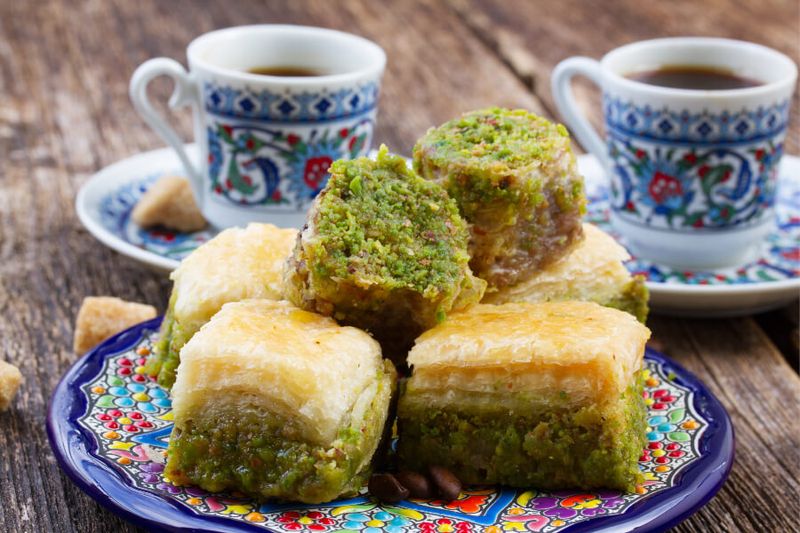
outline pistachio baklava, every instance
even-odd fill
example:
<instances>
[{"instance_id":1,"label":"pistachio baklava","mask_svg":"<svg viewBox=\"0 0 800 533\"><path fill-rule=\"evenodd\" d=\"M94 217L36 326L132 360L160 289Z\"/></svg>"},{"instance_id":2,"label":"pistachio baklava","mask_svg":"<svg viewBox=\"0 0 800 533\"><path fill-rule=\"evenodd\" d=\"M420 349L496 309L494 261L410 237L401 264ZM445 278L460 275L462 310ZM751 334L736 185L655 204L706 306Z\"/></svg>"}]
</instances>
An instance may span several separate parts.
<instances>
[{"instance_id":1,"label":"pistachio baklava","mask_svg":"<svg viewBox=\"0 0 800 533\"><path fill-rule=\"evenodd\" d=\"M567 129L525 110L490 108L471 112L428 131L414 146L414 168L422 177L441 184L458 204L461 214L471 225L470 252L472 270L492 287L512 285L528 278L540 268L561 258L582 238L580 218L585 209L583 179L578 173Z\"/></svg>"},{"instance_id":2,"label":"pistachio baklava","mask_svg":"<svg viewBox=\"0 0 800 533\"><path fill-rule=\"evenodd\" d=\"M382 146L375 159L363 158L332 163L328 184L314 201L287 266L286 283L287 298L299 307L333 317L340 322L367 330L384 345L384 351L391 346L404 356L417 335L442 320L448 312L479 302L487 284L471 274L467 249L468 229L455 203L439 185L422 179L409 168L404 158L392 155Z\"/></svg>"},{"instance_id":3,"label":"pistachio baklava","mask_svg":"<svg viewBox=\"0 0 800 533\"><path fill-rule=\"evenodd\" d=\"M471 484L496 484L547 489L598 488L632 490L641 479L637 460L646 441L646 413L639 374L649 330L628 313L589 302L554 302L493 305L482 304L450 316L448 320L420 336L407 359L414 371L401 392L398 409L398 454L402 467L419 471L433 464L456 471L463 482Z\"/></svg>"},{"instance_id":4,"label":"pistachio baklava","mask_svg":"<svg viewBox=\"0 0 800 533\"><path fill-rule=\"evenodd\" d=\"M174 421L165 473L176 485L195 485L209 491L238 491L259 499L276 498L307 503L321 503L358 492L369 475L371 461L383 433L396 376L391 363L382 359L379 344L363 331L338 325L333 319L299 309L284 301L248 300L227 304L181 349L182 360L172 392Z\"/></svg>"},{"instance_id":5,"label":"pistachio baklava","mask_svg":"<svg viewBox=\"0 0 800 533\"><path fill-rule=\"evenodd\" d=\"M244 228L234 228L226 229L191 253L170 276L174 284L154 355L149 358L146 370L149 374L157 377L159 384L169 389L174 382L176 370L180 362L180 350L189 339L226 303L249 298L281 299L283 295L282 280L283 265L291 250L298 230L278 228L270 224L253 223Z\"/></svg>"},{"instance_id":6,"label":"pistachio baklava","mask_svg":"<svg viewBox=\"0 0 800 533\"><path fill-rule=\"evenodd\" d=\"M499 304L512 302L581 301L591 301L628 312L644 324L648 313L648 292L643 275L632 276L623 263L631 258L627 251L609 235L592 224L583 224L585 238L567 256L535 273L532 277L517 284L492 291L487 291L483 299L484 303Z\"/></svg>"}]
</instances>

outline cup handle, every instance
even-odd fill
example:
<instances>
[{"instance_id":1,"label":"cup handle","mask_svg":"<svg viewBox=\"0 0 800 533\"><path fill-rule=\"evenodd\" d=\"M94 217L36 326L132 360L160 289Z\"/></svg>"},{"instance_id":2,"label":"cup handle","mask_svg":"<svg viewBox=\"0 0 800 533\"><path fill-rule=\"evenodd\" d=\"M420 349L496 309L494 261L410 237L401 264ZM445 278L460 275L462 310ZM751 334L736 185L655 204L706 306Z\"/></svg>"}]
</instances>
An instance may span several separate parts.
<instances>
[{"instance_id":1,"label":"cup handle","mask_svg":"<svg viewBox=\"0 0 800 533\"><path fill-rule=\"evenodd\" d=\"M163 57L148 60L139 66L132 76L129 87L129 94L134 107L149 126L170 146L175 150L181 162L189 175L189 180L198 205L202 205L202 177L197 167L189 158L184 147L184 143L176 132L153 106L147 94L147 86L152 79L162 75L170 76L174 83L173 92L168 102L170 109L175 109L189 105L193 106L196 113L199 105L199 95L194 77L184 69L183 65L172 59Z\"/></svg>"},{"instance_id":2,"label":"cup handle","mask_svg":"<svg viewBox=\"0 0 800 533\"><path fill-rule=\"evenodd\" d=\"M602 72L600 62L587 57L572 57L559 63L554 70L552 75L551 88L556 106L567 124L583 147L596 157L604 168L608 169L608 158L606 146L601 137L581 111L576 103L571 85L572 78L576 75L583 75L595 83L598 87L602 87Z\"/></svg>"}]
</instances>

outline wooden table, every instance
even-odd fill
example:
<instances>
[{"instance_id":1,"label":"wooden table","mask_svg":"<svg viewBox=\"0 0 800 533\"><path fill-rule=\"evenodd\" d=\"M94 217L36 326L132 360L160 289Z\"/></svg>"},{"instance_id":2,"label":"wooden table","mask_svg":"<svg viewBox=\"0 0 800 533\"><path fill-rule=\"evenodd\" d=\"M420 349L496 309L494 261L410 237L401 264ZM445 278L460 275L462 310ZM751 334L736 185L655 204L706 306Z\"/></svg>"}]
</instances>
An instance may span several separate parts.
<instances>
[{"instance_id":1,"label":"wooden table","mask_svg":"<svg viewBox=\"0 0 800 533\"><path fill-rule=\"evenodd\" d=\"M47 402L60 376L77 357L70 350L74 317L83 296L108 294L165 307L169 281L98 244L80 225L72 207L77 189L96 170L121 158L163 145L135 114L127 98L127 82L134 68L147 58L164 55L184 60L184 47L197 34L219 27L259 22L310 24L338 28L368 36L383 45L389 56L376 140L406 154L425 129L467 110L493 104L524 107L555 117L548 73L559 60L577 53L597 57L615 46L638 39L679 34L718 35L764 42L799 59L800 4L795 0L672 2L615 1L611 2L483 0L377 2L363 1L208 2L192 1L119 0L75 2L0 2L0 355L20 367L26 381L11 411L0 414L0 531L99 532L136 530L83 494L57 467L44 431ZM675 529L679 531L787 531L800 529L800 379L754 319L690 320L653 316L649 323L661 348L704 380L727 407L736 426L737 460L727 484L711 503ZM796 97L786 152L800 154L800 106ZM598 94L583 83L577 91L597 120ZM180 129L189 137L189 116L180 113ZM165 98L170 88L165 81L156 90Z\"/></svg>"}]
</instances>

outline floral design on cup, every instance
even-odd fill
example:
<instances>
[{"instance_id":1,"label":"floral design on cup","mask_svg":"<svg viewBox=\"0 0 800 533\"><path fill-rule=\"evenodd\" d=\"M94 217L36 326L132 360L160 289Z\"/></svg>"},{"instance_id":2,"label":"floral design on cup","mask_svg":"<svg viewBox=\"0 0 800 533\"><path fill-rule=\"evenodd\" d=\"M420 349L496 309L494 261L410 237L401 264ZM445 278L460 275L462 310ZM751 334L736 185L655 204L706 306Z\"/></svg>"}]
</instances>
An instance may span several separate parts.
<instances>
[{"instance_id":1,"label":"floral design on cup","mask_svg":"<svg viewBox=\"0 0 800 533\"><path fill-rule=\"evenodd\" d=\"M366 118L347 126L337 123L335 128L313 128L304 136L299 135L291 129L263 127L245 124L218 122L207 130L208 136L210 190L213 195L222 200L242 205L273 205L290 204L301 210L319 193L327 182L329 166L337 159L358 157L366 154L374 125L372 119Z\"/></svg>"},{"instance_id":2,"label":"floral design on cup","mask_svg":"<svg viewBox=\"0 0 800 533\"><path fill-rule=\"evenodd\" d=\"M637 142L634 138L620 139L612 135L609 140L609 152L614 170L611 186L612 209L627 220L655 227L680 228L720 228L758 222L770 213L775 201L775 187L777 176L777 164L783 151L783 143L763 142L745 152L723 148L682 148Z\"/></svg>"}]
</instances>

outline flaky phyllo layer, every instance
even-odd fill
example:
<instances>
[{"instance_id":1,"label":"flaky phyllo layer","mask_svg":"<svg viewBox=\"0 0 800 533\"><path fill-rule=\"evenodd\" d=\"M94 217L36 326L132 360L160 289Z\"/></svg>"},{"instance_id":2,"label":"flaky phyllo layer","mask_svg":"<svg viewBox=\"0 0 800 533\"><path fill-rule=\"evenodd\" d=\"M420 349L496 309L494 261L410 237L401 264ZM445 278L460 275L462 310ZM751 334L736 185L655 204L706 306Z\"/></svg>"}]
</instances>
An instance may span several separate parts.
<instances>
[{"instance_id":1,"label":"flaky phyllo layer","mask_svg":"<svg viewBox=\"0 0 800 533\"><path fill-rule=\"evenodd\" d=\"M479 305L457 315L419 337L408 359L414 369L401 394L398 408L399 458L407 468L418 469L434 463L450 467L467 483L499 483L522 487L561 488L616 488L630 490L639 479L637 461L645 436L645 412L638 375L649 331L631 315L587 301L529 304Z\"/></svg>"},{"instance_id":2,"label":"flaky phyllo layer","mask_svg":"<svg viewBox=\"0 0 800 533\"><path fill-rule=\"evenodd\" d=\"M167 311L163 320L155 352L148 362L147 373L156 376L160 385L170 389L175 380L175 373L180 362L180 351L186 342L226 303L252 298L282 299L282 274L283 264L290 251L296 236L296 230L278 228L272 225L252 223L245 228L233 228L225 230L190 254L170 276L174 283Z\"/></svg>"},{"instance_id":3,"label":"flaky phyllo layer","mask_svg":"<svg viewBox=\"0 0 800 533\"><path fill-rule=\"evenodd\" d=\"M174 483L195 485L210 491L237 490L256 498L277 498L312 503L327 502L340 496L355 494L369 477L371 460L379 443L386 420L395 375L389 362L362 392L330 441L321 441L287 409L276 410L274 401L265 402L257 397L228 393L194 404L176 423L171 439L166 473Z\"/></svg>"}]
</instances>

